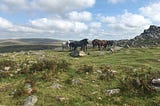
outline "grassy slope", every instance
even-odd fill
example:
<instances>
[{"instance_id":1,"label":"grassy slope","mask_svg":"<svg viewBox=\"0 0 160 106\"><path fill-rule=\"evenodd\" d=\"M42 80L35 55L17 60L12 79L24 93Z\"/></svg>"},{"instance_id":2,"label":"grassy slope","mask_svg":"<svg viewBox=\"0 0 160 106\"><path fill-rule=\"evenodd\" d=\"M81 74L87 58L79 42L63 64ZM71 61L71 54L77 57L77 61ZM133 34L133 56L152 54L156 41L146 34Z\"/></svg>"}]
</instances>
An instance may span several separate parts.
<instances>
[{"instance_id":1,"label":"grassy slope","mask_svg":"<svg viewBox=\"0 0 160 106\"><path fill-rule=\"evenodd\" d=\"M64 106L62 105L71 106L97 106L95 105L102 106L114 106L118 105L127 106L149 106L154 105L160 101L160 95L159 93L151 95L134 96L126 93L122 93L109 97L104 95L103 91L106 89L115 88L119 87L119 79L121 79L127 75L126 71L132 72L134 69L138 69L140 72L143 68L148 71L159 71L160 67L159 63L160 55L160 48L158 47L156 48L151 48L137 49L133 48L129 49L122 49L116 53L110 54L105 52L104 51L102 55L97 51L92 50L88 51L90 55L80 58L73 58L69 56L69 52L45 51L42 53L48 58L54 58L66 60L71 64L70 69L65 72L59 72L55 77L54 75L51 81L43 81L38 78L42 73L38 73L34 75L28 75L33 78L38 79L35 86L38 91L35 95L39 96L38 97L38 101L35 106ZM12 91L19 86L23 85L26 75L18 75L17 77L13 77L9 78L1 79L0 86L6 85L13 86L5 91L0 92L0 104L8 106L15 106L21 104L26 96L22 96L15 98L9 97L8 94ZM119 72L116 76L117 77L108 81L104 80L99 80L98 77L99 77L97 73L92 73L87 75L85 74L77 74L75 71L83 65L88 65L93 66L95 72L101 65L107 65L111 67L111 69L116 70ZM24 59L28 59L33 60L40 57L40 55L28 55L19 53L14 57L16 57L15 61L24 61ZM74 86L71 84L67 84L66 81L71 78L80 79L83 83L82 85ZM54 83L58 83L64 86L60 89L53 89L49 87ZM69 98L69 100L62 102L55 99L55 96L61 96ZM11 59L14 53L9 53L5 56L1 56L0 60L1 59ZM96 91L96 94L91 94Z\"/></svg>"}]
</instances>

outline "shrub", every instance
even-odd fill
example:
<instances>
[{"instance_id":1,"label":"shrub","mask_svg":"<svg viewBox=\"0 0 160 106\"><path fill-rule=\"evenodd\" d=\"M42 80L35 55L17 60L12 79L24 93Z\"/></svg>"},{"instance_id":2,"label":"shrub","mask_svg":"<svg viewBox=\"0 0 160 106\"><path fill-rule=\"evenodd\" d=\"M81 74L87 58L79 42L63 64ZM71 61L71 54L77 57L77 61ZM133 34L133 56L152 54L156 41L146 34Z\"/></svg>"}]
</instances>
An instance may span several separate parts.
<instances>
[{"instance_id":1,"label":"shrub","mask_svg":"<svg viewBox=\"0 0 160 106\"><path fill-rule=\"evenodd\" d=\"M1 61L0 62L0 70L6 71L10 71L14 70L15 69L17 64L16 63L15 61L9 60L3 60ZM7 70L5 68L5 67L9 67L9 69Z\"/></svg>"},{"instance_id":2,"label":"shrub","mask_svg":"<svg viewBox=\"0 0 160 106\"><path fill-rule=\"evenodd\" d=\"M0 62L0 78L4 78L8 77L13 76L13 71L16 69L17 65L15 61L9 60L3 60L1 61Z\"/></svg>"},{"instance_id":3,"label":"shrub","mask_svg":"<svg viewBox=\"0 0 160 106\"><path fill-rule=\"evenodd\" d=\"M151 80L154 76L154 74L149 72L142 73L144 72L143 71L139 72L133 72L129 74L126 75L128 76L120 80L120 84L121 90L125 92L127 91L133 94L140 94L144 95L142 94L148 94L156 92L154 91L156 90L152 87L151 86Z\"/></svg>"},{"instance_id":4,"label":"shrub","mask_svg":"<svg viewBox=\"0 0 160 106\"><path fill-rule=\"evenodd\" d=\"M101 80L109 80L114 78L115 77L115 73L113 72L112 72L111 68L107 65L103 65L105 66L101 66L100 69L102 72L102 73L99 78Z\"/></svg>"},{"instance_id":5,"label":"shrub","mask_svg":"<svg viewBox=\"0 0 160 106\"><path fill-rule=\"evenodd\" d=\"M58 69L63 71L67 71L65 70L68 69L70 64L65 60L60 60L58 64Z\"/></svg>"},{"instance_id":6,"label":"shrub","mask_svg":"<svg viewBox=\"0 0 160 106\"><path fill-rule=\"evenodd\" d=\"M77 73L92 73L93 71L93 66L84 65L80 67L77 71Z\"/></svg>"},{"instance_id":7,"label":"shrub","mask_svg":"<svg viewBox=\"0 0 160 106\"><path fill-rule=\"evenodd\" d=\"M56 73L58 70L58 66L57 62L53 61L55 60L44 59L43 60L36 62L38 63L33 63L31 67L30 66L30 70L33 74L35 72L48 70L54 72L52 73Z\"/></svg>"}]
</instances>

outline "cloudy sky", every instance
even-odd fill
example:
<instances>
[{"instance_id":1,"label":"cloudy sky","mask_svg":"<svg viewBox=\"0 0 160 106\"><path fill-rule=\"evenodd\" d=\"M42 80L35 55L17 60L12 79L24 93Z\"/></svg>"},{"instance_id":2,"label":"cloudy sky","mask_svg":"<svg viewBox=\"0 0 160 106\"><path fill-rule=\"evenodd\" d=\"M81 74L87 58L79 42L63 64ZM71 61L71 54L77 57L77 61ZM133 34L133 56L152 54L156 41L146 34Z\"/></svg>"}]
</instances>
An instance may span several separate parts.
<instances>
[{"instance_id":1,"label":"cloudy sky","mask_svg":"<svg viewBox=\"0 0 160 106\"><path fill-rule=\"evenodd\" d=\"M71 39L76 39L76 40L85 38L94 39L96 38L101 39L129 39L134 37L138 35L143 32L143 30L147 28L152 24L156 25L160 25L160 0L0 0L0 39L28 38L47 38L68 40Z\"/></svg>"}]
</instances>

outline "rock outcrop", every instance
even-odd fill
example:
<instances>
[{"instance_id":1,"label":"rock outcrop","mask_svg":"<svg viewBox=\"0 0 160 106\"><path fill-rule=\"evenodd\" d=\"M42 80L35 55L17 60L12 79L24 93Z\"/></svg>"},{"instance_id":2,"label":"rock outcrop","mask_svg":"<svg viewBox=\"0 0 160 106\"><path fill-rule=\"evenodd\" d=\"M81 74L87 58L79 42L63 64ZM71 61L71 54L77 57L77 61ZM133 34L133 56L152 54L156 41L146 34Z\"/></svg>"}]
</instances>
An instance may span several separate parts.
<instances>
[{"instance_id":1,"label":"rock outcrop","mask_svg":"<svg viewBox=\"0 0 160 106\"><path fill-rule=\"evenodd\" d=\"M128 40L121 40L117 41L117 45L119 46L128 47L143 47L156 46L160 45L160 27L153 25L151 25L148 29L144 30L144 32L140 34L141 35L135 37L135 38Z\"/></svg>"}]
</instances>

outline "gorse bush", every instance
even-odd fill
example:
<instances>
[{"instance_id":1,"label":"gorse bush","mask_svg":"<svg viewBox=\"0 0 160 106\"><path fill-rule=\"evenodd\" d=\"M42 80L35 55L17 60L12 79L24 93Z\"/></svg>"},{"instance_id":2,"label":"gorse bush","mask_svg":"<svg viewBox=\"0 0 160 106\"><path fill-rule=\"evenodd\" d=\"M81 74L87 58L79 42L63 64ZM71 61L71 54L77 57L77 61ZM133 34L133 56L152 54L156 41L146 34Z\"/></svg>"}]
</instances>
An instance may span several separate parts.
<instances>
[{"instance_id":1,"label":"gorse bush","mask_svg":"<svg viewBox=\"0 0 160 106\"><path fill-rule=\"evenodd\" d=\"M156 91L151 85L151 81L154 77L155 75L156 77L157 73L145 72L144 73L142 69L141 72L133 72L129 74L128 73L126 78L125 76L124 78L120 80L120 84L121 90L126 92L127 91L131 93L131 94L138 95L142 95L146 94L155 93Z\"/></svg>"},{"instance_id":2,"label":"gorse bush","mask_svg":"<svg viewBox=\"0 0 160 106\"><path fill-rule=\"evenodd\" d=\"M0 78L4 78L8 77L13 76L13 72L16 68L17 67L17 63L15 61L9 60L4 60L0 61Z\"/></svg>"},{"instance_id":3,"label":"gorse bush","mask_svg":"<svg viewBox=\"0 0 160 106\"><path fill-rule=\"evenodd\" d=\"M30 72L34 72L32 73L40 71L50 70L54 72L58 71L58 64L59 63L55 62L55 60L43 59L43 60L36 62L38 63L33 63L31 67L30 68Z\"/></svg>"},{"instance_id":4,"label":"gorse bush","mask_svg":"<svg viewBox=\"0 0 160 106\"><path fill-rule=\"evenodd\" d=\"M70 64L65 60L60 60L58 63L58 69L64 71L65 71L69 68Z\"/></svg>"},{"instance_id":5,"label":"gorse bush","mask_svg":"<svg viewBox=\"0 0 160 106\"><path fill-rule=\"evenodd\" d=\"M0 61L0 70L5 71L10 71L15 69L17 65L18 64L14 61L10 60L4 60ZM7 69L7 67L8 67L8 68Z\"/></svg>"},{"instance_id":6,"label":"gorse bush","mask_svg":"<svg viewBox=\"0 0 160 106\"><path fill-rule=\"evenodd\" d=\"M44 70L45 74L43 74L43 79L47 79L48 81L48 78L52 76L57 74L57 72L61 71L65 71L69 69L70 64L65 60L60 60L56 61L58 60L49 59L45 58L47 59L35 60L26 59L22 61L21 60L18 64L14 61L10 60L1 60L0 63L0 78L4 78L17 75L20 74L32 74L38 72L43 72Z\"/></svg>"},{"instance_id":7,"label":"gorse bush","mask_svg":"<svg viewBox=\"0 0 160 106\"><path fill-rule=\"evenodd\" d=\"M85 65L81 66L79 69L78 67L77 73L92 73L93 71L93 66Z\"/></svg>"},{"instance_id":8,"label":"gorse bush","mask_svg":"<svg viewBox=\"0 0 160 106\"><path fill-rule=\"evenodd\" d=\"M102 72L102 73L99 78L101 80L109 80L115 78L115 74L116 73L112 72L111 68L107 65L104 65L100 67L100 69Z\"/></svg>"}]
</instances>

